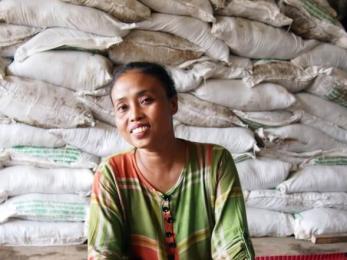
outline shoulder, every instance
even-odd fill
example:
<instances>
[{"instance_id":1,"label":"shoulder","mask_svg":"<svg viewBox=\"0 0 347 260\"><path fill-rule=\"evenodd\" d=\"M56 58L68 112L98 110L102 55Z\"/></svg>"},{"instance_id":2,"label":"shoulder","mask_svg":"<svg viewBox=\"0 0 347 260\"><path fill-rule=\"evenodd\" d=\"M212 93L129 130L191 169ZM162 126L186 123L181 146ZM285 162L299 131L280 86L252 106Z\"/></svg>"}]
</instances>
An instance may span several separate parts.
<instances>
[{"instance_id":1,"label":"shoulder","mask_svg":"<svg viewBox=\"0 0 347 260\"><path fill-rule=\"evenodd\" d=\"M110 174L114 176L112 177L118 178L127 177L125 176L131 175L134 171L134 164L133 160L134 156L134 149L132 149L132 150L112 155L104 159L100 165L99 166L96 172L98 173L98 172L102 174Z\"/></svg>"}]
</instances>

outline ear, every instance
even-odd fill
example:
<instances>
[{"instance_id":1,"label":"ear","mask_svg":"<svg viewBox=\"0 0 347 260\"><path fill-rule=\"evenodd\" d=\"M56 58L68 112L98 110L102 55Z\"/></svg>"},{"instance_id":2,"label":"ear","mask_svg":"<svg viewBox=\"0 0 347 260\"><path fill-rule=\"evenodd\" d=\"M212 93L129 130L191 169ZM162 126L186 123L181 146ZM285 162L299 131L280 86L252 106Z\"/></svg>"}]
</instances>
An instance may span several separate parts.
<instances>
[{"instance_id":1,"label":"ear","mask_svg":"<svg viewBox=\"0 0 347 260\"><path fill-rule=\"evenodd\" d=\"M176 113L178 110L178 99L176 94L174 97L170 98L170 101L169 99L171 109L172 115L176 114Z\"/></svg>"}]
</instances>

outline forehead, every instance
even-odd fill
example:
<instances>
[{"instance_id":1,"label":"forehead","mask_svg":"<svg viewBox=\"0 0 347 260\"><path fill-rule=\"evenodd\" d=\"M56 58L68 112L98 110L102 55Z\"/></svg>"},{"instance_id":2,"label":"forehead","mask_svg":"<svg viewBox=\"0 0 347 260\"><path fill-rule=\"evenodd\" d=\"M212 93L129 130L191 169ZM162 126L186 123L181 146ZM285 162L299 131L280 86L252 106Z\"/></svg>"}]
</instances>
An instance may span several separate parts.
<instances>
[{"instance_id":1,"label":"forehead","mask_svg":"<svg viewBox=\"0 0 347 260\"><path fill-rule=\"evenodd\" d=\"M144 73L140 71L136 70L130 70L121 75L116 81L113 86L112 91L112 97L114 100L137 94L137 93L146 91L156 93L165 93L165 88L159 79L152 75Z\"/></svg>"}]
</instances>

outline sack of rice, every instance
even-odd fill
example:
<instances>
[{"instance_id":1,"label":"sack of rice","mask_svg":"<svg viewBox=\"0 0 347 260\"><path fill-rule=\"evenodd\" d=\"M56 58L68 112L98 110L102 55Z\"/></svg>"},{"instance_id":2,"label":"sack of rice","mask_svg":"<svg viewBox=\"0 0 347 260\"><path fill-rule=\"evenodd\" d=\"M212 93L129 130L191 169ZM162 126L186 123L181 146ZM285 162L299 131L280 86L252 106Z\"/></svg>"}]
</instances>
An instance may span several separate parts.
<instances>
[{"instance_id":1,"label":"sack of rice","mask_svg":"<svg viewBox=\"0 0 347 260\"><path fill-rule=\"evenodd\" d=\"M47 82L55 85L60 86L74 90L93 90L106 85L112 80L112 72L113 68L112 64L108 59L101 55L78 51L68 51L56 50L54 51L50 51L38 53L21 62L15 60L8 68L8 73L12 75L30 78Z\"/></svg>"},{"instance_id":2,"label":"sack of rice","mask_svg":"<svg viewBox=\"0 0 347 260\"><path fill-rule=\"evenodd\" d=\"M307 165L323 165L327 166L340 165L347 165L347 149L334 149L334 150L323 152L312 157L304 161L301 166L305 167Z\"/></svg>"},{"instance_id":3,"label":"sack of rice","mask_svg":"<svg viewBox=\"0 0 347 260\"><path fill-rule=\"evenodd\" d=\"M290 29L295 33L307 39L316 39L322 41L326 41L334 43L340 47L347 48L347 34L344 29L342 25L338 22L337 18L334 17L326 6L322 6L318 1L314 0L280 0L280 10L287 16L293 19Z\"/></svg>"},{"instance_id":4,"label":"sack of rice","mask_svg":"<svg viewBox=\"0 0 347 260\"><path fill-rule=\"evenodd\" d=\"M151 13L150 9L137 0L91 0L85 1L87 0L62 0L62 1L70 3L79 5L83 5L99 9L108 13L118 19L125 22L133 22L143 20L149 17Z\"/></svg>"},{"instance_id":5,"label":"sack of rice","mask_svg":"<svg viewBox=\"0 0 347 260\"><path fill-rule=\"evenodd\" d=\"M33 193L13 197L9 199L4 203L0 205L0 224L7 222L11 218L13 218L36 221L58 221L75 222L79 221L82 222L86 220L88 209L89 199L87 198L72 194L45 194Z\"/></svg>"},{"instance_id":6,"label":"sack of rice","mask_svg":"<svg viewBox=\"0 0 347 260\"><path fill-rule=\"evenodd\" d=\"M101 121L111 125L115 126L115 115L114 110L110 96L109 92L110 88L107 87L101 90L105 90L102 94L98 94L96 90L96 92L82 91L75 93L78 100L79 100L84 104L92 111L94 118Z\"/></svg>"},{"instance_id":7,"label":"sack of rice","mask_svg":"<svg viewBox=\"0 0 347 260\"><path fill-rule=\"evenodd\" d=\"M298 153L317 151L315 150L328 150L336 148L347 148L347 144L343 144L341 143L319 130L306 125L300 124L293 124L281 127L273 128L260 128L255 131L262 140L266 143L266 147L277 148L275 149Z\"/></svg>"},{"instance_id":8,"label":"sack of rice","mask_svg":"<svg viewBox=\"0 0 347 260\"><path fill-rule=\"evenodd\" d=\"M199 88L195 89L192 93L199 98L210 102L229 107L230 108L245 111L268 111L289 108L295 101L295 97L291 94L283 87L279 85L271 83L263 83L254 88L249 88L246 83L241 80L221 80L215 79L213 80L208 80L202 84Z\"/></svg>"},{"instance_id":9,"label":"sack of rice","mask_svg":"<svg viewBox=\"0 0 347 260\"><path fill-rule=\"evenodd\" d=\"M231 48L232 53L242 56L252 58L282 59L286 60L294 58L300 54L309 50L318 44L318 42L313 40L306 41L292 33L286 31L282 29L273 27L262 23L242 18L230 17L221 17L217 17L217 22L213 24L212 31L213 35L222 40Z\"/></svg>"},{"instance_id":10,"label":"sack of rice","mask_svg":"<svg viewBox=\"0 0 347 260\"><path fill-rule=\"evenodd\" d=\"M114 45L122 42L122 38L118 36L109 37L101 36L72 29L64 28L49 28L39 33L23 44L16 50L14 58L17 61L22 61L34 54L58 48L66 47L73 48L88 50L105 50Z\"/></svg>"},{"instance_id":11,"label":"sack of rice","mask_svg":"<svg viewBox=\"0 0 347 260\"><path fill-rule=\"evenodd\" d=\"M147 30L160 31L170 33L183 38L201 47L205 51L207 55L217 60L228 62L229 60L229 49L227 45L222 41L213 36L211 32L210 26L206 23L194 18L183 16L179 16L166 14L154 13L148 20L137 23L136 26L139 29Z\"/></svg>"},{"instance_id":12,"label":"sack of rice","mask_svg":"<svg viewBox=\"0 0 347 260\"><path fill-rule=\"evenodd\" d=\"M22 42L18 43L9 46L1 47L0 48L0 57L8 58L12 60L14 56L16 51L25 41L20 41Z\"/></svg>"},{"instance_id":13,"label":"sack of rice","mask_svg":"<svg viewBox=\"0 0 347 260\"><path fill-rule=\"evenodd\" d=\"M319 68L311 68L311 70L317 72L317 76L316 78L307 90L307 92L317 95L346 107L347 107L347 73L339 69L335 68Z\"/></svg>"},{"instance_id":14,"label":"sack of rice","mask_svg":"<svg viewBox=\"0 0 347 260\"><path fill-rule=\"evenodd\" d=\"M32 36L41 31L41 28L37 28L28 26L24 26L12 24L0 23L0 47L4 47L16 44L22 42L22 40L26 39Z\"/></svg>"},{"instance_id":15,"label":"sack of rice","mask_svg":"<svg viewBox=\"0 0 347 260\"><path fill-rule=\"evenodd\" d=\"M246 192L245 200L247 207L259 208L276 211L288 213L297 213L314 208L320 208L325 207L347 210L347 192L327 192L323 193L317 192L304 192L288 194L284 194L277 190L253 190L255 191Z\"/></svg>"},{"instance_id":16,"label":"sack of rice","mask_svg":"<svg viewBox=\"0 0 347 260\"><path fill-rule=\"evenodd\" d=\"M229 3L226 3L224 7L216 10L216 14L226 16L232 16L243 17L248 19L257 21L265 23L276 27L280 27L289 25L292 23L292 19L288 18L288 17L281 13L276 3L271 1L263 0L232 0L230 1L224 1Z\"/></svg>"},{"instance_id":17,"label":"sack of rice","mask_svg":"<svg viewBox=\"0 0 347 260\"><path fill-rule=\"evenodd\" d=\"M294 232L293 228L294 220L293 216L290 214L283 213L267 210L247 207L247 218L248 226L251 237L263 237L267 236L276 237L284 237L292 235Z\"/></svg>"},{"instance_id":18,"label":"sack of rice","mask_svg":"<svg viewBox=\"0 0 347 260\"><path fill-rule=\"evenodd\" d=\"M92 171L85 169L78 169L64 168L50 169L38 168L30 166L14 166L12 167L7 167L0 170L0 192L9 196L15 196L30 193L61 194L71 193L86 196L90 194L93 177Z\"/></svg>"},{"instance_id":19,"label":"sack of rice","mask_svg":"<svg viewBox=\"0 0 347 260\"><path fill-rule=\"evenodd\" d=\"M250 67L251 69L252 64L250 60L246 58L239 58L237 59L233 57L230 64L226 64L222 62L214 61L204 55L202 58L192 61L188 61L182 64L178 67L168 66L166 68L171 75L175 83L175 87L178 92L186 92L191 91L195 89L200 86L203 81L210 78L229 79L240 79L249 75Z\"/></svg>"},{"instance_id":20,"label":"sack of rice","mask_svg":"<svg viewBox=\"0 0 347 260\"><path fill-rule=\"evenodd\" d=\"M292 93L301 91L308 87L309 85L315 77L316 73L308 69L305 70L298 66L297 66L290 62L282 61L271 61L269 62L263 62L254 64L249 76L244 78L244 80L249 86L253 87L260 83L267 82L275 83L285 87L288 91Z\"/></svg>"},{"instance_id":21,"label":"sack of rice","mask_svg":"<svg viewBox=\"0 0 347 260\"><path fill-rule=\"evenodd\" d=\"M0 79L4 79L4 78L6 75L6 68L12 61L12 60L0 57Z\"/></svg>"},{"instance_id":22,"label":"sack of rice","mask_svg":"<svg viewBox=\"0 0 347 260\"><path fill-rule=\"evenodd\" d=\"M55 136L49 133L47 129L44 129L24 124L18 123L9 123L11 124L0 123L0 148L9 148L15 146L21 145L30 146L56 147L65 146L65 142L61 140Z\"/></svg>"},{"instance_id":23,"label":"sack of rice","mask_svg":"<svg viewBox=\"0 0 347 260\"><path fill-rule=\"evenodd\" d=\"M52 129L48 131L57 136L63 140L68 144L78 148L88 153L101 157L105 157L115 153L123 152L132 148L132 146L125 141L118 133L116 128L106 124L98 122L95 127L89 128L82 128L60 129Z\"/></svg>"},{"instance_id":24,"label":"sack of rice","mask_svg":"<svg viewBox=\"0 0 347 260\"><path fill-rule=\"evenodd\" d=\"M6 164L7 166L22 165L29 165L37 167L46 168L60 168L64 167L69 168L75 168L96 169L100 161L98 157L88 153L83 152L78 149L72 147L52 148L39 147L21 146L18 146L10 148L4 150L9 154L10 158Z\"/></svg>"},{"instance_id":25,"label":"sack of rice","mask_svg":"<svg viewBox=\"0 0 347 260\"><path fill-rule=\"evenodd\" d=\"M257 150L256 141L254 138L254 135L252 131L248 129L240 127L222 128L206 128L200 127L188 126L181 124L175 124L175 137L180 138L195 142L216 144L220 145L229 150L230 153L242 153L251 150Z\"/></svg>"},{"instance_id":26,"label":"sack of rice","mask_svg":"<svg viewBox=\"0 0 347 260\"><path fill-rule=\"evenodd\" d=\"M102 11L93 8L80 6L69 4L59 0L33 0L29 1L25 0L2 0L0 3L0 20L5 21L6 23L46 28L47 27L62 27L69 28L105 36L123 36L127 34L129 29L134 28L134 24L128 24L120 22L111 16Z\"/></svg>"},{"instance_id":27,"label":"sack of rice","mask_svg":"<svg viewBox=\"0 0 347 260\"><path fill-rule=\"evenodd\" d=\"M323 132L333 138L337 140L342 142L347 143L347 130L340 127L333 123L326 120L310 114L306 112L302 112L302 117L300 121L303 124L317 129Z\"/></svg>"},{"instance_id":28,"label":"sack of rice","mask_svg":"<svg viewBox=\"0 0 347 260\"><path fill-rule=\"evenodd\" d=\"M259 158L246 160L236 164L242 188L248 190L254 190L263 189L274 188L286 179L292 166L290 163L285 162L268 158L264 158L258 157Z\"/></svg>"},{"instance_id":29,"label":"sack of rice","mask_svg":"<svg viewBox=\"0 0 347 260\"><path fill-rule=\"evenodd\" d=\"M213 10L209 0L169 0L164 1L152 0L141 0L141 2L157 12L178 15L187 16L191 16L199 19L206 22L214 22L215 20L213 14Z\"/></svg>"},{"instance_id":30,"label":"sack of rice","mask_svg":"<svg viewBox=\"0 0 347 260\"><path fill-rule=\"evenodd\" d=\"M296 239L310 239L314 235L334 234L343 233L347 232L347 210L342 210L326 208L317 208L311 210L305 211L294 215L295 219L294 230L294 234Z\"/></svg>"},{"instance_id":31,"label":"sack of rice","mask_svg":"<svg viewBox=\"0 0 347 260\"><path fill-rule=\"evenodd\" d=\"M281 110L282 111L249 112L245 112L237 110L232 110L236 115L238 117L249 127L253 129L262 128L266 128L283 126L291 124L300 121L302 116L302 111L295 111L293 112Z\"/></svg>"},{"instance_id":32,"label":"sack of rice","mask_svg":"<svg viewBox=\"0 0 347 260\"><path fill-rule=\"evenodd\" d=\"M116 63L126 63L136 61L143 61L154 62L167 65L178 65L188 60L196 59L203 55L203 51L202 48L183 38L168 33L142 30L133 30L125 37L123 42L110 48L108 52L108 55L111 60Z\"/></svg>"},{"instance_id":33,"label":"sack of rice","mask_svg":"<svg viewBox=\"0 0 347 260\"><path fill-rule=\"evenodd\" d=\"M345 165L330 166L320 165L314 165L312 166L307 166L296 172L288 179L277 186L277 189L284 193L309 192L347 192L347 166Z\"/></svg>"},{"instance_id":34,"label":"sack of rice","mask_svg":"<svg viewBox=\"0 0 347 260\"><path fill-rule=\"evenodd\" d=\"M73 92L67 89L58 87L41 81L24 78L9 76L4 80L0 80L0 113L14 119L28 124L45 128L54 127L59 127L66 128L80 126L87 126L94 125L94 120L90 111L73 96Z\"/></svg>"},{"instance_id":35,"label":"sack of rice","mask_svg":"<svg viewBox=\"0 0 347 260\"><path fill-rule=\"evenodd\" d=\"M85 227L83 222L50 222L36 221L14 220L0 225L0 245L5 246L53 246L72 245L83 244L87 239L85 232Z\"/></svg>"},{"instance_id":36,"label":"sack of rice","mask_svg":"<svg viewBox=\"0 0 347 260\"><path fill-rule=\"evenodd\" d=\"M331 67L335 67L347 71L347 50L331 44L322 43L316 47L302 54L291 60L295 65L305 68L312 66Z\"/></svg>"},{"instance_id":37,"label":"sack of rice","mask_svg":"<svg viewBox=\"0 0 347 260\"><path fill-rule=\"evenodd\" d=\"M201 100L190 94L182 93L178 93L178 111L173 117L178 121L184 124L192 126L207 127L230 127L238 125L239 126L245 126L235 115L231 110L225 107L202 100Z\"/></svg>"},{"instance_id":38,"label":"sack of rice","mask_svg":"<svg viewBox=\"0 0 347 260\"><path fill-rule=\"evenodd\" d=\"M346 108L337 104L308 93L299 93L294 96L296 96L297 102L289 109L294 110L302 110L325 121L330 122L338 126L347 130L347 112Z\"/></svg>"}]
</instances>

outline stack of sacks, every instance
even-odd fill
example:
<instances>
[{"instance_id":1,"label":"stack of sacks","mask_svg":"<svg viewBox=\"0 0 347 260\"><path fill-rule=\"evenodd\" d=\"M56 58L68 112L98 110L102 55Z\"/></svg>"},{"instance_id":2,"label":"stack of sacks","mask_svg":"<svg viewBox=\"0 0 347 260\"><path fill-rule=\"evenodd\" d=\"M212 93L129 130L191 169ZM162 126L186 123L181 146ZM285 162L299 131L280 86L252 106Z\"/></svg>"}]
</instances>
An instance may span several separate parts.
<instances>
[{"instance_id":1,"label":"stack of sacks","mask_svg":"<svg viewBox=\"0 0 347 260\"><path fill-rule=\"evenodd\" d=\"M336 17L336 13L325 0L191 0L187 1L133 0L94 1L71 0L2 0L0 4L0 19L6 22L0 25L0 133L6 134L1 144L0 165L7 171L17 167L42 167L24 169L29 174L53 167L94 168L100 158L132 148L119 135L115 127L113 107L109 96L113 70L117 65L133 61L151 61L163 64L172 75L178 92L179 109L174 118L176 136L187 140L219 144L227 148L234 156L246 200L250 231L252 236L286 236L295 234L297 238L307 238L313 234L332 232L333 228L323 220L331 214L339 214L341 222L346 215L344 200L347 190L343 181L347 143L347 61L347 36ZM6 208L12 208L11 214L4 215L3 222L13 217L45 221L47 216L22 213L18 204L31 200L44 206L47 201L58 201L58 195L37 199L35 194L26 197L0 190L4 201L9 195ZM318 170L334 177L323 187L310 172ZM322 219L310 218L310 209L315 215L322 207ZM307 187L295 186L300 176L304 176ZM0 243L26 243L0 237ZM57 221L82 219L64 216L54 217ZM72 240L54 241L50 243L78 243L72 235ZM64 202L85 203L65 196ZM31 244L41 244L42 241L26 241ZM22 132L29 133L25 140ZM79 191L64 191L72 194ZM26 193L39 192L31 190Z\"/></svg>"}]
</instances>

